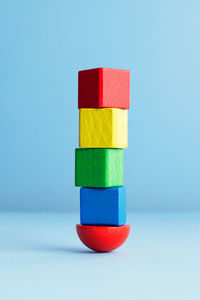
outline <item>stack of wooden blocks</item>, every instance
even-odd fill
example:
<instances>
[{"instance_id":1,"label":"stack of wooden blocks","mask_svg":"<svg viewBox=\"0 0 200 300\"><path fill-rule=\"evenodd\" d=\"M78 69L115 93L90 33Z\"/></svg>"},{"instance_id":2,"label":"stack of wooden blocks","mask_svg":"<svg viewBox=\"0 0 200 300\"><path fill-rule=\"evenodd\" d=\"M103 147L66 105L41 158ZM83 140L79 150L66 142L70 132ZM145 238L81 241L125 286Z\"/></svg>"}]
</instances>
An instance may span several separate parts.
<instances>
[{"instance_id":1,"label":"stack of wooden blocks","mask_svg":"<svg viewBox=\"0 0 200 300\"><path fill-rule=\"evenodd\" d=\"M130 100L130 72L125 70L102 68L79 71L78 78L78 96L79 118L79 147L75 151L75 185L81 187L80 192L80 219L81 225L90 226L91 230L96 226L123 226L126 222L126 191L123 185L123 148L127 148L127 134L128 112Z\"/></svg>"}]
</instances>

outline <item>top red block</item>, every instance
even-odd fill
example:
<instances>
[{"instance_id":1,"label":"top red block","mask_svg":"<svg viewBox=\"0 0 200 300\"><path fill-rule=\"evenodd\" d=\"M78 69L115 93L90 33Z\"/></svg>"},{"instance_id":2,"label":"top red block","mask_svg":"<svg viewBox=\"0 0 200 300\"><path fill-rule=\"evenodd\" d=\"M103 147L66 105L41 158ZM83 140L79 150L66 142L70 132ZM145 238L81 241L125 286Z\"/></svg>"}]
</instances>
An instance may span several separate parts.
<instances>
[{"instance_id":1,"label":"top red block","mask_svg":"<svg viewBox=\"0 0 200 300\"><path fill-rule=\"evenodd\" d=\"M114 108L129 109L130 101L130 71L126 70L115 69L103 68L94 69L79 71L78 76L78 108L103 108L101 107Z\"/></svg>"}]
</instances>

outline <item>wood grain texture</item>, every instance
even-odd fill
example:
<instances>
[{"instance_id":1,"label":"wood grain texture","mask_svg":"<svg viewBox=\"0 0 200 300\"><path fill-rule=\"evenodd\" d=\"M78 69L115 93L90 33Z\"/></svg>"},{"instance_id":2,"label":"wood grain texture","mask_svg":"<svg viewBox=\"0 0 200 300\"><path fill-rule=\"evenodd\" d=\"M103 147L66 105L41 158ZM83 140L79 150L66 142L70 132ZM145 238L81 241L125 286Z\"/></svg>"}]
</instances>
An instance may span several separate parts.
<instances>
[{"instance_id":1,"label":"wood grain texture","mask_svg":"<svg viewBox=\"0 0 200 300\"><path fill-rule=\"evenodd\" d=\"M75 185L83 187L102 187L123 186L123 149L93 149L77 148L75 151Z\"/></svg>"},{"instance_id":2,"label":"wood grain texture","mask_svg":"<svg viewBox=\"0 0 200 300\"><path fill-rule=\"evenodd\" d=\"M128 140L127 132L128 114L127 110L112 108L108 108L94 109L80 109L79 114L79 147L86 148L127 148L127 144Z\"/></svg>"},{"instance_id":3,"label":"wood grain texture","mask_svg":"<svg viewBox=\"0 0 200 300\"><path fill-rule=\"evenodd\" d=\"M125 187L121 187L107 188L80 188L80 220L81 224L86 225L113 225L118 226L122 225L126 223L126 192Z\"/></svg>"},{"instance_id":4,"label":"wood grain texture","mask_svg":"<svg viewBox=\"0 0 200 300\"><path fill-rule=\"evenodd\" d=\"M101 108L105 107L112 108L116 108L129 109L130 103L130 70L125 70L106 68L96 68L87 70L79 71L78 76L78 108Z\"/></svg>"}]
</instances>

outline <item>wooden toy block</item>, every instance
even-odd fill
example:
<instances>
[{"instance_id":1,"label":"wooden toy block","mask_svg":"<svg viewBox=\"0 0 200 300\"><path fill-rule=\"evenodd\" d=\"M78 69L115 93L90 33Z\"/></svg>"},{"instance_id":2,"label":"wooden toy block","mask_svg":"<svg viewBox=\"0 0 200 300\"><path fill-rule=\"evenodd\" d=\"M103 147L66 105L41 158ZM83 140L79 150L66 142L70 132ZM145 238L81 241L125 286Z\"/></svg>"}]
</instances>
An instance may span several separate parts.
<instances>
[{"instance_id":1,"label":"wooden toy block","mask_svg":"<svg viewBox=\"0 0 200 300\"><path fill-rule=\"evenodd\" d=\"M80 218L81 224L86 225L110 225L117 226L122 225L126 223L126 191L124 187L116 187L112 188L80 188Z\"/></svg>"},{"instance_id":2,"label":"wooden toy block","mask_svg":"<svg viewBox=\"0 0 200 300\"><path fill-rule=\"evenodd\" d=\"M123 149L93 149L77 148L75 151L75 185L83 187L104 187L123 186Z\"/></svg>"},{"instance_id":3,"label":"wooden toy block","mask_svg":"<svg viewBox=\"0 0 200 300\"><path fill-rule=\"evenodd\" d=\"M131 229L130 225L114 226L106 226L80 225L76 225L76 229L79 237L80 239L83 243L85 245L89 248L95 251L100 252L107 252L112 251L116 249L122 245L126 240L127 239Z\"/></svg>"},{"instance_id":4,"label":"wooden toy block","mask_svg":"<svg viewBox=\"0 0 200 300\"><path fill-rule=\"evenodd\" d=\"M126 70L115 69L105 68L98 68L92 69L79 71L78 76L78 107L81 108L103 108L101 107L116 108L129 109L130 97L130 71Z\"/></svg>"},{"instance_id":5,"label":"wooden toy block","mask_svg":"<svg viewBox=\"0 0 200 300\"><path fill-rule=\"evenodd\" d=\"M120 109L114 108L104 108L100 109L90 108L88 109L80 109L79 114L79 147L88 148L127 148L127 132L128 114L127 110Z\"/></svg>"}]
</instances>

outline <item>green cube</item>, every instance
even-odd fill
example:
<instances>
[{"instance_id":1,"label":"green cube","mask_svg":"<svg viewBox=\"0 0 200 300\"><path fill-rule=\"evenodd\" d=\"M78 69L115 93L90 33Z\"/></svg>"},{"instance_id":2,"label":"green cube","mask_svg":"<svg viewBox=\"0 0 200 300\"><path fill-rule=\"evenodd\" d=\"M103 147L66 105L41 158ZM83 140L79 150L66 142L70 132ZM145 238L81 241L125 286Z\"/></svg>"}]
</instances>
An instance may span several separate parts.
<instances>
[{"instance_id":1,"label":"green cube","mask_svg":"<svg viewBox=\"0 0 200 300\"><path fill-rule=\"evenodd\" d=\"M75 185L83 187L108 187L119 186L123 185L123 149L110 149L104 148L100 149L88 148L77 148L75 151Z\"/></svg>"}]
</instances>

